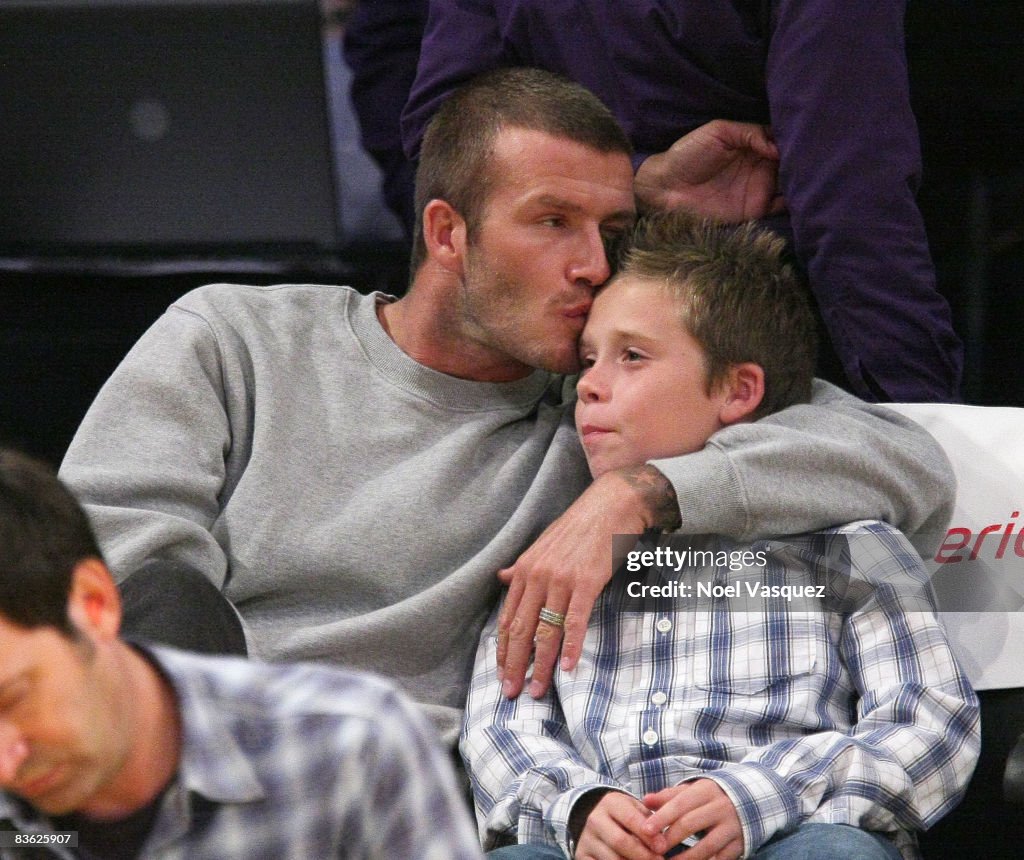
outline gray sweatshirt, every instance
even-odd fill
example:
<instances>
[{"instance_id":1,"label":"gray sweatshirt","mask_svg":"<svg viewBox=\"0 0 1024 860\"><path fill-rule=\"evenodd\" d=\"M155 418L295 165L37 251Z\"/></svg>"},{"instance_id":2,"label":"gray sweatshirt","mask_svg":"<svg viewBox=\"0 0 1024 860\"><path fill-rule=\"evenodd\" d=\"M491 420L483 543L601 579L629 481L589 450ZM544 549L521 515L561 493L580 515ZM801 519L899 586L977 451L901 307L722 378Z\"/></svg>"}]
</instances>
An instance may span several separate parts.
<instances>
[{"instance_id":1,"label":"gray sweatshirt","mask_svg":"<svg viewBox=\"0 0 1024 860\"><path fill-rule=\"evenodd\" d=\"M85 504L108 562L120 580L153 558L173 559L204 572L239 609L251 655L270 660L325 660L390 676L423 704L449 742L457 735L479 632L497 593L496 570L507 565L584 489L590 479L572 424L572 393L562 378L538 371L519 381L501 384L465 381L426 368L404 354L381 329L374 304L385 299L340 287L299 285L268 287L216 285L195 290L174 304L137 343L101 391L68 450L60 475ZM719 432L703 452L655 464L674 482L685 532L719 532L740 539L799 532L868 517L882 518L909 532L939 532L951 512L953 477L941 449L916 424L886 409L868 406L822 383L812 404Z\"/></svg>"}]
</instances>

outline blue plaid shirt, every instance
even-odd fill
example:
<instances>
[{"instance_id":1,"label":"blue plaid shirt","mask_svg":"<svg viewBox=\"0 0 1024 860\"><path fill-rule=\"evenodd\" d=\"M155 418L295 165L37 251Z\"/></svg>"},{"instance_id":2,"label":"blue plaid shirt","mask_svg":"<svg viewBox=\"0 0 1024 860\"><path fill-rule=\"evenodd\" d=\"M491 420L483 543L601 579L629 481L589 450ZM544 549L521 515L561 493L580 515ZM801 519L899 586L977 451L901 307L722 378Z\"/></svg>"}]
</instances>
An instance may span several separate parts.
<instances>
[{"instance_id":1,"label":"blue plaid shirt","mask_svg":"<svg viewBox=\"0 0 1024 860\"><path fill-rule=\"evenodd\" d=\"M746 857L773 836L806 822L841 823L889 834L908 858L917 855L915 830L929 826L959 802L976 762L980 743L977 699L955 660L933 611L932 595L922 563L902 534L881 522L865 522L787 540L740 545L716 537L692 538L692 548L716 553L711 566L688 565L673 576L680 595L638 599L620 572L602 595L593 613L578 668L570 672L556 670L552 691L541 700L503 698L496 675L495 615L484 632L476 663L461 748L470 771L484 847L512 840L561 846L569 856L567 825L572 806L586 791L605 786L640 796L702 776L716 781L734 803L741 821ZM746 603L744 583L817 587L828 581L831 595L839 580L847 593L838 603L773 597L768 602ZM720 554L745 550L764 562L736 572ZM719 596L697 594L697 580L719 585Z\"/></svg>"},{"instance_id":2,"label":"blue plaid shirt","mask_svg":"<svg viewBox=\"0 0 1024 860\"><path fill-rule=\"evenodd\" d=\"M162 669L178 695L183 731L182 758L176 778L164 795L141 857L188 860L325 860L329 858L432 860L481 860L480 848L446 756L424 718L389 685L373 678L312 665L266 665L252 661L202 657L161 649L146 652ZM50 824L16 798L0 792L0 814L24 833L50 833ZM71 849L53 849L52 856L77 857ZM26 858L22 849L0 853L5 858Z\"/></svg>"}]
</instances>

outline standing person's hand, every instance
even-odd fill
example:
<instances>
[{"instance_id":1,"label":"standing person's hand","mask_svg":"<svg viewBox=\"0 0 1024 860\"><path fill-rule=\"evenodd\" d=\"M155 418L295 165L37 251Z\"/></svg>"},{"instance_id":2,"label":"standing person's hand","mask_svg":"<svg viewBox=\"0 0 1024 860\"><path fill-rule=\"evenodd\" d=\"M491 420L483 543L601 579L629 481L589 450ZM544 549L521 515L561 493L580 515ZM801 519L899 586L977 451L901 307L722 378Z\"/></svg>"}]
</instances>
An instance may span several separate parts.
<instances>
[{"instance_id":1,"label":"standing person's hand","mask_svg":"<svg viewBox=\"0 0 1024 860\"><path fill-rule=\"evenodd\" d=\"M777 193L778 150L767 128L761 125L723 120L713 120L682 137L664 152L649 156L640 166L635 175L634 190L641 207L650 210L688 209L700 215L727 222L738 222L762 217L785 209L785 202Z\"/></svg>"}]
</instances>

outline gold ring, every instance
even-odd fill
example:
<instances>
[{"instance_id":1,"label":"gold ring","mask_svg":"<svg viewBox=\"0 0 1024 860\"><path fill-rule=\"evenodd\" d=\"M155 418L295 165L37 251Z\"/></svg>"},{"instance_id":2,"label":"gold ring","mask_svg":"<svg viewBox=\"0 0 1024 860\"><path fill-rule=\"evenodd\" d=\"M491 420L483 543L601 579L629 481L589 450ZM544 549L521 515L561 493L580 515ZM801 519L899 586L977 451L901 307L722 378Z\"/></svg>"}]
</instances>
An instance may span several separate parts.
<instances>
[{"instance_id":1,"label":"gold ring","mask_svg":"<svg viewBox=\"0 0 1024 860\"><path fill-rule=\"evenodd\" d=\"M553 626L560 628L564 626L565 616L564 614L545 607L540 610L539 617L539 621L544 622Z\"/></svg>"}]
</instances>

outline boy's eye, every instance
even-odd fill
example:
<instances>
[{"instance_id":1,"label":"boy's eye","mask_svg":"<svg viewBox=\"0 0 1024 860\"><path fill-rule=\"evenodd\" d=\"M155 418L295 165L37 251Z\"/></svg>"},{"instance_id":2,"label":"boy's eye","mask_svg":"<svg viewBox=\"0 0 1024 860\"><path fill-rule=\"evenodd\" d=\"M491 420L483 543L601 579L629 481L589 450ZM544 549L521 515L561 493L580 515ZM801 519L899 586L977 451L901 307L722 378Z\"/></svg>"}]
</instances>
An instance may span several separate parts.
<instances>
[{"instance_id":1,"label":"boy's eye","mask_svg":"<svg viewBox=\"0 0 1024 860\"><path fill-rule=\"evenodd\" d=\"M630 362L642 360L643 356L635 350L626 350L624 353L625 360Z\"/></svg>"},{"instance_id":2,"label":"boy's eye","mask_svg":"<svg viewBox=\"0 0 1024 860\"><path fill-rule=\"evenodd\" d=\"M586 370L590 368L594 365L595 361L593 357L588 355L580 356L581 373Z\"/></svg>"}]
</instances>

